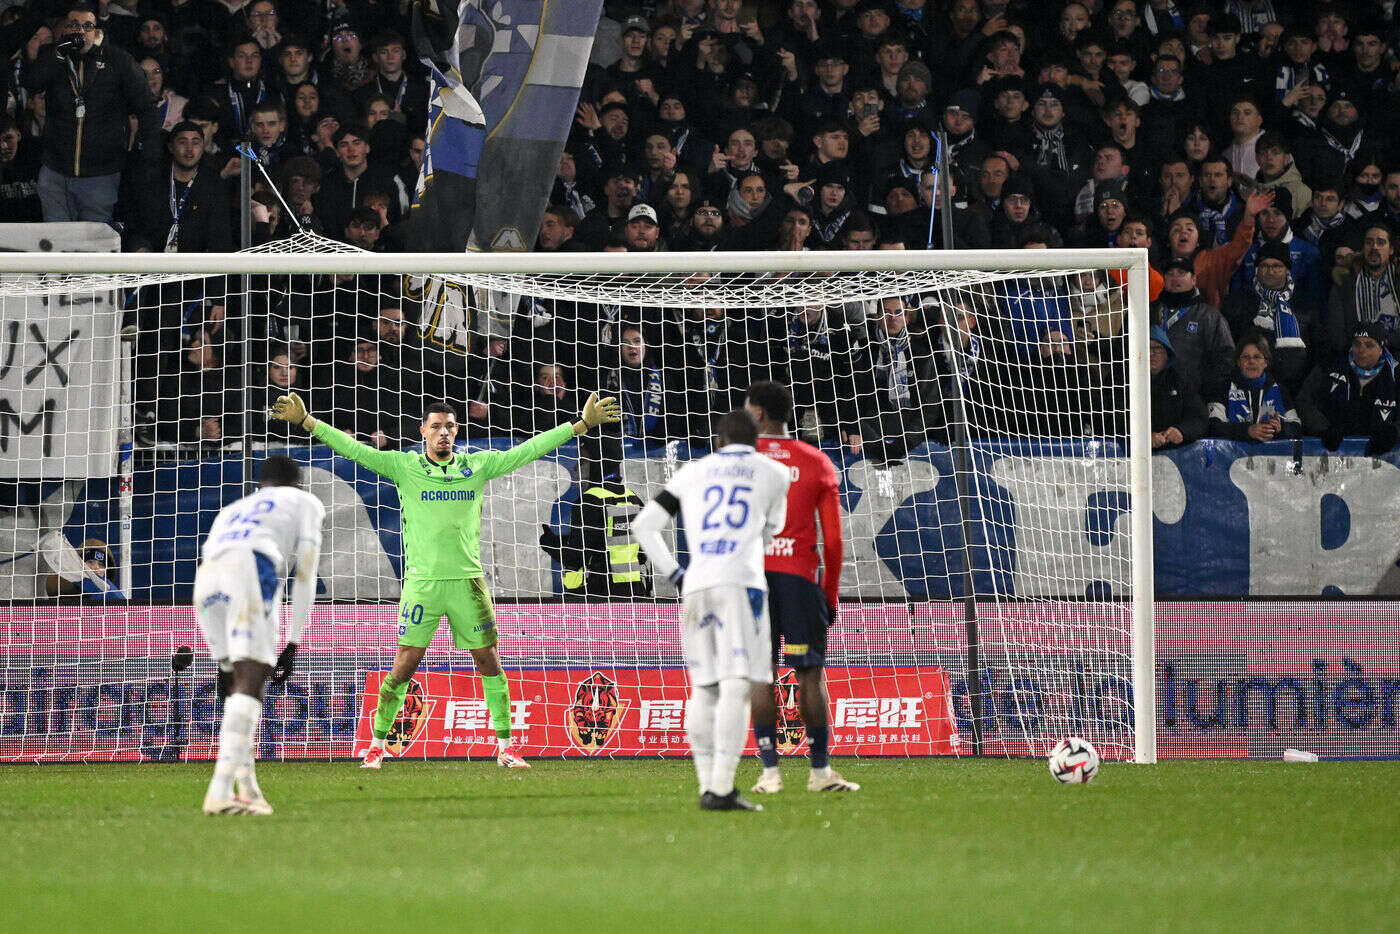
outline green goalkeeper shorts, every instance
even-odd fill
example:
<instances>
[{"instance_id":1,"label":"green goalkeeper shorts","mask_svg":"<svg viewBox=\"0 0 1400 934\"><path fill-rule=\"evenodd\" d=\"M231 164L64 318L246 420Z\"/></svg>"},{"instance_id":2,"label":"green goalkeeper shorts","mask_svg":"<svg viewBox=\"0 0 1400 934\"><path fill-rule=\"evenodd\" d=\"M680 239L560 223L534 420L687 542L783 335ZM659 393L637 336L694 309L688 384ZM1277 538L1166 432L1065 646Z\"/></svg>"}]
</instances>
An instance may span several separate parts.
<instances>
[{"instance_id":1,"label":"green goalkeeper shorts","mask_svg":"<svg viewBox=\"0 0 1400 934\"><path fill-rule=\"evenodd\" d=\"M444 614L448 619L455 647L459 649L478 649L497 645L497 636L494 609L489 592L483 578L448 580L405 580L401 598L398 645L428 648Z\"/></svg>"}]
</instances>

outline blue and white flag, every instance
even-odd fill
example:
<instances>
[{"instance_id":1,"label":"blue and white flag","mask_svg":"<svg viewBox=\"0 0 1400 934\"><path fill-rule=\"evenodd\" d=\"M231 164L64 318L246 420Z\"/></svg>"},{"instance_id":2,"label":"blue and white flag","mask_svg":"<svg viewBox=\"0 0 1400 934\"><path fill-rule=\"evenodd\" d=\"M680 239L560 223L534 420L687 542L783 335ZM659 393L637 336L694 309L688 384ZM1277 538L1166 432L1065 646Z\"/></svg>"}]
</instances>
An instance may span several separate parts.
<instances>
[{"instance_id":1,"label":"blue and white flag","mask_svg":"<svg viewBox=\"0 0 1400 934\"><path fill-rule=\"evenodd\" d=\"M455 0L416 0L413 29L415 46L431 77L427 146L410 220L410 245L422 251L524 251L533 246L572 121L601 9L601 0Z\"/></svg>"}]
</instances>

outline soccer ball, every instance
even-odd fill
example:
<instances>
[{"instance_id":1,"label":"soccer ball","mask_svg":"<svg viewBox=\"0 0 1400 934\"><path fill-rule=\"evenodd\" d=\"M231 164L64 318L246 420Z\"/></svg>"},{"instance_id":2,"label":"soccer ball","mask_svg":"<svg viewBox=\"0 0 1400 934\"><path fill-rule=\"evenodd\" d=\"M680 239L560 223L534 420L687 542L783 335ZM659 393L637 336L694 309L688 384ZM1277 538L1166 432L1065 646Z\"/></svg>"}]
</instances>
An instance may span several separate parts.
<instances>
[{"instance_id":1,"label":"soccer ball","mask_svg":"<svg viewBox=\"0 0 1400 934\"><path fill-rule=\"evenodd\" d=\"M1067 784L1086 784L1093 780L1097 774L1100 762L1100 757L1095 748L1087 740L1077 737L1067 737L1058 742L1048 757L1048 768L1057 781Z\"/></svg>"}]
</instances>

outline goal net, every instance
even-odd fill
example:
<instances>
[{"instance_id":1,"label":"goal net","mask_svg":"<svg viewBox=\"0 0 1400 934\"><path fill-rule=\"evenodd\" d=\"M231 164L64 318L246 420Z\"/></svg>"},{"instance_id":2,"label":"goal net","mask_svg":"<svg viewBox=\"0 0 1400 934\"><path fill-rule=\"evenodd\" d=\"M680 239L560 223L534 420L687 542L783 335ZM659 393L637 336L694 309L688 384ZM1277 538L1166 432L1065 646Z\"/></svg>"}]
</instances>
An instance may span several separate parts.
<instances>
[{"instance_id":1,"label":"goal net","mask_svg":"<svg viewBox=\"0 0 1400 934\"><path fill-rule=\"evenodd\" d=\"M1148 489L1145 255L1130 250L912 253L376 255L303 234L246 253L219 255L18 254L0 257L0 761L164 759L210 757L220 709L190 599L203 536L220 507L251 491L263 456L289 452L328 511L316 602L293 679L270 689L257 744L262 757L349 758L365 745L377 686L394 656L405 559L395 486L266 415L277 395L298 391L316 415L378 449L412 449L426 404L446 400L457 410L462 448L504 448L574 417L591 389L622 399L624 423L491 482L483 495L482 557L512 691L513 729L529 755L684 755L685 680L675 591L647 567L627 523L685 461L711 450L714 423L758 380L777 380L793 392L792 434L819 447L837 468L842 524L841 608L827 648L833 751L839 755L1043 755L1063 735L1088 737L1106 758L1153 761L1150 507ZM443 621L389 742L403 757L487 755L494 740L477 676ZM781 751L806 752L792 672L780 670Z\"/></svg>"}]
</instances>

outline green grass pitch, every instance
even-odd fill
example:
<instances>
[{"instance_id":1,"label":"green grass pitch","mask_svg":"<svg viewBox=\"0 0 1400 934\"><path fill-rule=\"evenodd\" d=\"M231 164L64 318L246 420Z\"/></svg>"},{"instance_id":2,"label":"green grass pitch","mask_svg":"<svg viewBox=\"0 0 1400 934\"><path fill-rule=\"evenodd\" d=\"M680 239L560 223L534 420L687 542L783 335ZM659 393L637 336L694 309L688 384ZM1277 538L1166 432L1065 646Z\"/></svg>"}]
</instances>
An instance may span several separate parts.
<instances>
[{"instance_id":1,"label":"green grass pitch","mask_svg":"<svg viewBox=\"0 0 1400 934\"><path fill-rule=\"evenodd\" d=\"M786 763L787 792L764 800L761 815L698 812L689 761L539 761L529 773L505 772L489 762L389 762L381 773L363 773L352 763L262 763L259 778L278 813L269 818L213 818L198 812L210 765L11 766L0 768L0 911L6 930L333 930L337 931L730 929L735 930L1134 929L1393 929L1400 925L1400 763L1173 762L1149 767L1107 764L1090 787L1059 787L1039 761L838 760L840 771L865 786L858 794L822 795L805 792L805 763ZM757 764L745 761L739 778L751 784Z\"/></svg>"}]
</instances>

